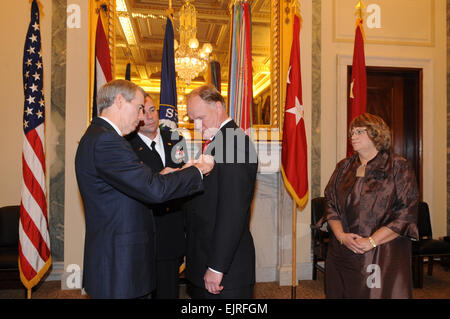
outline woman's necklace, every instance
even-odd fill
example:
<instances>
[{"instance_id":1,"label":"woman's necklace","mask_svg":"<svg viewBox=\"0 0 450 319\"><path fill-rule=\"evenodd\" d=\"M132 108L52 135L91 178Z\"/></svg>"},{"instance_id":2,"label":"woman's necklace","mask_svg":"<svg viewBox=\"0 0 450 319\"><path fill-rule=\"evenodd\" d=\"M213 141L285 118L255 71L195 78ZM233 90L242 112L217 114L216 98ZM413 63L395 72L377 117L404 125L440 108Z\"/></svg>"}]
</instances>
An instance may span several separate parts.
<instances>
[{"instance_id":1,"label":"woman's necklace","mask_svg":"<svg viewBox=\"0 0 450 319\"><path fill-rule=\"evenodd\" d=\"M359 159L361 163L361 165L357 168L356 177L364 177L365 175L365 170L368 162L375 158L378 153L378 151L374 152L369 152L368 154L364 154L367 156L359 156ZM360 157L363 157L365 162L364 164Z\"/></svg>"},{"instance_id":2,"label":"woman's necklace","mask_svg":"<svg viewBox=\"0 0 450 319\"><path fill-rule=\"evenodd\" d=\"M365 170L367 163L363 163L357 168L356 177L364 177L365 175Z\"/></svg>"}]
</instances>

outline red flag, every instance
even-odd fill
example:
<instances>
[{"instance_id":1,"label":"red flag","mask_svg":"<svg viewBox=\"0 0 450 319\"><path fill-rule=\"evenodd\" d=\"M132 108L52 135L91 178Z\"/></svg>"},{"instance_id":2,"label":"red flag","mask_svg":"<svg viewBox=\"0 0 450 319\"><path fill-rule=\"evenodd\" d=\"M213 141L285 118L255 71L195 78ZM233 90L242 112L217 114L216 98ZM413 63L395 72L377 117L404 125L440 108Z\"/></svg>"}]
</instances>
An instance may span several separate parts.
<instances>
[{"instance_id":1,"label":"red flag","mask_svg":"<svg viewBox=\"0 0 450 319\"><path fill-rule=\"evenodd\" d=\"M43 91L43 67L42 62L39 10L36 0L34 0L31 9L31 19L26 38L23 59L23 78L25 99L24 104L23 129L24 134L22 158L22 182L19 229L19 265L21 281L28 290L37 284L50 267L52 262L50 247L50 240L48 226L45 169L45 105Z\"/></svg>"},{"instance_id":2,"label":"red flag","mask_svg":"<svg viewBox=\"0 0 450 319\"><path fill-rule=\"evenodd\" d=\"M101 14L99 14L97 24L96 33L95 52L96 58L95 63L95 67L96 79L94 96L92 117L97 116L96 97L96 92L106 83L112 80L111 60L110 56L110 52L107 38L104 30L103 25L101 18Z\"/></svg>"},{"instance_id":3,"label":"red flag","mask_svg":"<svg viewBox=\"0 0 450 319\"><path fill-rule=\"evenodd\" d=\"M354 51L353 55L352 74L349 94L351 101L351 105L347 115L348 125L357 116L366 112L367 96L367 79L365 61L363 32L362 19L357 19L357 24L355 34ZM352 152L352 147L350 141L347 142L347 156L350 156Z\"/></svg>"},{"instance_id":4,"label":"red flag","mask_svg":"<svg viewBox=\"0 0 450 319\"><path fill-rule=\"evenodd\" d=\"M285 185L289 193L293 197L300 208L304 207L308 198L308 182L307 159L307 143L305 130L304 113L302 97L301 64L300 66L300 19L298 15L294 15L293 38L287 82L286 98L282 147L282 173Z\"/></svg>"}]
</instances>

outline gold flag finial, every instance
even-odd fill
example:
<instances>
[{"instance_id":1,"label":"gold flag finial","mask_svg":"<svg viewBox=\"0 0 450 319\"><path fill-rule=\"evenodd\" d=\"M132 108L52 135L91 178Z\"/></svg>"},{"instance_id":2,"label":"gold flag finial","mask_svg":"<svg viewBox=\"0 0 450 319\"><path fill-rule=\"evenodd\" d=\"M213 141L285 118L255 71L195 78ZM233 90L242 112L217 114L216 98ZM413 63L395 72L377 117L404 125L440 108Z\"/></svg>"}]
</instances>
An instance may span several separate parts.
<instances>
[{"instance_id":1,"label":"gold flag finial","mask_svg":"<svg viewBox=\"0 0 450 319\"><path fill-rule=\"evenodd\" d=\"M301 9L301 5L299 0L293 0L290 5L291 8L293 8L292 12L294 15L298 15L298 16L300 20L300 26L302 26L302 20Z\"/></svg>"},{"instance_id":2,"label":"gold flag finial","mask_svg":"<svg viewBox=\"0 0 450 319\"><path fill-rule=\"evenodd\" d=\"M173 20L174 10L172 6L172 0L169 0L169 8L165 10L166 15L171 19L171 20L173 24Z\"/></svg>"},{"instance_id":3,"label":"gold flag finial","mask_svg":"<svg viewBox=\"0 0 450 319\"><path fill-rule=\"evenodd\" d=\"M298 0L293 0L291 4L291 6L297 14L300 14L301 6L300 1Z\"/></svg>"},{"instance_id":4,"label":"gold flag finial","mask_svg":"<svg viewBox=\"0 0 450 319\"><path fill-rule=\"evenodd\" d=\"M363 26L362 27L364 14L363 9L367 8L366 7L362 0L359 0L356 6L355 5L356 11L356 13L355 14L357 18L356 19L356 26L359 27L360 27L363 38L365 41L365 34Z\"/></svg>"},{"instance_id":5,"label":"gold flag finial","mask_svg":"<svg viewBox=\"0 0 450 319\"><path fill-rule=\"evenodd\" d=\"M367 8L366 7L363 2L362 0L359 0L356 6L355 7L357 10L355 14L356 15L361 19L363 19L363 9Z\"/></svg>"}]
</instances>

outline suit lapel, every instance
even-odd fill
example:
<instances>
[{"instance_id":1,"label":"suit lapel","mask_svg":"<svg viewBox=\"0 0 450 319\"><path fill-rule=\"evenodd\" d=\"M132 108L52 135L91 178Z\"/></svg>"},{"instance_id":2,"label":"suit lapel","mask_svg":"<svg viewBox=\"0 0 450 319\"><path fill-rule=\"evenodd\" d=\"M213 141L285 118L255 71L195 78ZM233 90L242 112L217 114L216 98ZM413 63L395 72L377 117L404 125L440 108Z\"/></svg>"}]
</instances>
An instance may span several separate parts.
<instances>
[{"instance_id":1,"label":"suit lapel","mask_svg":"<svg viewBox=\"0 0 450 319\"><path fill-rule=\"evenodd\" d=\"M169 166L172 167L174 166L174 162L172 160L171 153L174 143L170 138L170 132L168 131L161 130L160 133L164 149L165 155L165 166Z\"/></svg>"},{"instance_id":2,"label":"suit lapel","mask_svg":"<svg viewBox=\"0 0 450 319\"><path fill-rule=\"evenodd\" d=\"M161 136L163 143L165 152L166 164L165 166L169 166L175 168L181 168L184 164L184 162L188 159L186 156L187 150L187 146L184 140L181 136L176 134L172 135L172 131L161 131Z\"/></svg>"},{"instance_id":3,"label":"suit lapel","mask_svg":"<svg viewBox=\"0 0 450 319\"><path fill-rule=\"evenodd\" d=\"M158 171L162 170L160 159L156 157L156 156L139 136L140 135L136 134L133 137L130 141L133 148L137 154L141 161L145 162L150 163L151 168Z\"/></svg>"},{"instance_id":4,"label":"suit lapel","mask_svg":"<svg viewBox=\"0 0 450 319\"><path fill-rule=\"evenodd\" d=\"M213 156L215 156L216 152L216 143L219 139L220 140L217 144L217 146L223 148L222 152L226 149L225 145L226 141L226 135L227 129L233 129L233 130L237 128L237 124L232 120L228 122L223 126L221 128L216 134L209 145L206 147L204 155L205 154L209 154Z\"/></svg>"}]
</instances>

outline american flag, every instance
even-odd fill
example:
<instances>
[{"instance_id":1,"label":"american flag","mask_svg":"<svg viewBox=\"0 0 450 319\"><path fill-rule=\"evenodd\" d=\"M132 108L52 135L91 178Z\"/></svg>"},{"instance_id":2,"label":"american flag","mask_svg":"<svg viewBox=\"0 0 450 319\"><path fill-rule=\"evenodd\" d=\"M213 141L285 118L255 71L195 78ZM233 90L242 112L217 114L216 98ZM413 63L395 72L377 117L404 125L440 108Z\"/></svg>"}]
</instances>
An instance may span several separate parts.
<instances>
[{"instance_id":1,"label":"american flag","mask_svg":"<svg viewBox=\"0 0 450 319\"><path fill-rule=\"evenodd\" d=\"M50 241L49 237L48 224L46 194L45 163L45 137L44 133L45 111L43 88L43 69L38 4L33 0L31 10L31 19L25 41L23 60L24 109L23 122L24 137L23 142L22 165L23 176L21 198L19 232L19 264L21 281L29 291L37 284L50 267L51 263Z\"/></svg>"}]
</instances>

